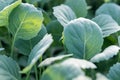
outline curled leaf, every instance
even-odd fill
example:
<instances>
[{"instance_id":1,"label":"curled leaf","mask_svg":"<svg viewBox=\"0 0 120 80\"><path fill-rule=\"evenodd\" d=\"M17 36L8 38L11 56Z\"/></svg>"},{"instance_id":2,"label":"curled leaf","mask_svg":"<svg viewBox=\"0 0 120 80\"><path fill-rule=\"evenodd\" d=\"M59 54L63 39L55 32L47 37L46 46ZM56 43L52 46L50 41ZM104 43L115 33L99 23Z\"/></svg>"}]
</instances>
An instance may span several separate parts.
<instances>
[{"instance_id":1,"label":"curled leaf","mask_svg":"<svg viewBox=\"0 0 120 80\"><path fill-rule=\"evenodd\" d=\"M62 55L55 57L51 57L46 59L40 63L39 67L47 66L55 62L63 59L69 57L73 55L74 54L69 54L67 55Z\"/></svg>"},{"instance_id":2,"label":"curled leaf","mask_svg":"<svg viewBox=\"0 0 120 80\"><path fill-rule=\"evenodd\" d=\"M37 42L39 43L35 45L33 49L32 49L28 59L28 66L27 67L23 69L24 70L20 72L23 73L27 73L30 69L31 71L31 69L34 65L44 53L47 49L47 47L48 49L51 44L52 44L53 40L51 35L50 34L46 34L40 42Z\"/></svg>"},{"instance_id":3,"label":"curled leaf","mask_svg":"<svg viewBox=\"0 0 120 80\"><path fill-rule=\"evenodd\" d=\"M91 59L92 62L98 62L106 60L108 60L114 56L117 55L120 49L120 47L113 45L111 46L110 46L103 51L103 52L96 55L92 58Z\"/></svg>"}]
</instances>

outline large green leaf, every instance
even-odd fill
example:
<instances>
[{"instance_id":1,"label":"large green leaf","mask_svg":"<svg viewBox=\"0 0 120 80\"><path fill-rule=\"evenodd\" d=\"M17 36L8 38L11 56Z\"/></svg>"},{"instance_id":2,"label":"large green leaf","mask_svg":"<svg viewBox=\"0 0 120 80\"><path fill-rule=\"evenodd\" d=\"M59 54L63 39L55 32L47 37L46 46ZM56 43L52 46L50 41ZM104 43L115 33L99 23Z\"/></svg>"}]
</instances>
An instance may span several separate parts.
<instances>
[{"instance_id":1,"label":"large green leaf","mask_svg":"<svg viewBox=\"0 0 120 80\"><path fill-rule=\"evenodd\" d=\"M72 80L81 75L82 75L83 77L84 73L81 69L81 68L84 69L92 68L93 69L97 67L92 63L88 61L84 60L77 59L73 58L68 58L70 59L67 59L64 61L58 64L53 65L47 68L44 72L42 76L41 80Z\"/></svg>"},{"instance_id":2,"label":"large green leaf","mask_svg":"<svg viewBox=\"0 0 120 80\"><path fill-rule=\"evenodd\" d=\"M21 77L19 73L20 68L19 67L16 62L12 59L6 56L2 55L0 55L0 79L3 80L21 80Z\"/></svg>"},{"instance_id":3,"label":"large green leaf","mask_svg":"<svg viewBox=\"0 0 120 80\"><path fill-rule=\"evenodd\" d=\"M120 20L119 16L120 18L119 12L120 14L120 6L114 3L106 3L104 4L99 8L98 9L96 12L96 15L104 14L108 14L108 15L112 16L113 19L117 22L118 22L119 26L120 24Z\"/></svg>"},{"instance_id":4,"label":"large green leaf","mask_svg":"<svg viewBox=\"0 0 120 80\"><path fill-rule=\"evenodd\" d=\"M108 78L111 80L120 80L120 63L117 63L111 67L108 74Z\"/></svg>"},{"instance_id":5,"label":"large green leaf","mask_svg":"<svg viewBox=\"0 0 120 80\"><path fill-rule=\"evenodd\" d=\"M33 49L32 49L28 59L28 66L24 69L23 70L21 73L25 73L29 71L30 69L31 71L31 69L34 65L39 59L41 56L42 58L42 56L46 50L51 44L53 41L52 36L47 34L46 34L43 39L39 42L37 42L39 43L35 45Z\"/></svg>"},{"instance_id":6,"label":"large green leaf","mask_svg":"<svg viewBox=\"0 0 120 80\"><path fill-rule=\"evenodd\" d=\"M104 14L100 14L102 15L99 15L91 20L95 21L101 28L103 33L103 37L106 37L114 33L115 33L120 30L120 26L118 24L115 20L113 20L111 16Z\"/></svg>"},{"instance_id":7,"label":"large green leaf","mask_svg":"<svg viewBox=\"0 0 120 80\"><path fill-rule=\"evenodd\" d=\"M66 4L71 7L71 8L75 13L77 17L86 17L87 15L87 4L85 0L66 0L65 4Z\"/></svg>"},{"instance_id":8,"label":"large green leaf","mask_svg":"<svg viewBox=\"0 0 120 80\"><path fill-rule=\"evenodd\" d=\"M0 0L0 26L7 26L8 24L8 19L9 15L14 8L18 6L21 2L21 0L6 0L8 1L4 0Z\"/></svg>"},{"instance_id":9,"label":"large green leaf","mask_svg":"<svg viewBox=\"0 0 120 80\"><path fill-rule=\"evenodd\" d=\"M103 51L103 52L96 55L90 60L93 62L98 62L106 60L108 60L114 56L117 55L120 49L120 47L113 45L111 46L110 46Z\"/></svg>"},{"instance_id":10,"label":"large green leaf","mask_svg":"<svg viewBox=\"0 0 120 80\"><path fill-rule=\"evenodd\" d=\"M11 32L15 39L18 38L26 40L28 40L36 36L38 33L40 31L43 20L43 16L41 11L36 9L34 6L27 3L22 3L21 5L14 9L10 15L9 21L9 25L8 27L10 32Z\"/></svg>"},{"instance_id":11,"label":"large green leaf","mask_svg":"<svg viewBox=\"0 0 120 80\"><path fill-rule=\"evenodd\" d=\"M62 4L62 5L54 7L53 8L54 12L53 13L54 15L61 24L61 25L65 26L68 22L74 19L76 19L76 15L75 14L69 6L65 5Z\"/></svg>"},{"instance_id":12,"label":"large green leaf","mask_svg":"<svg viewBox=\"0 0 120 80\"><path fill-rule=\"evenodd\" d=\"M68 23L68 24L64 29L63 38L64 36L63 41L63 42L65 46L68 50L69 53L73 53L75 57L85 59L89 59L91 58L101 50L101 47L103 43L102 32L102 31L98 25L92 21L84 18L81 18L73 20L72 21Z\"/></svg>"},{"instance_id":13,"label":"large green leaf","mask_svg":"<svg viewBox=\"0 0 120 80\"><path fill-rule=\"evenodd\" d=\"M56 57L51 57L46 59L39 64L39 67L48 66L57 61L59 61L69 57L73 55L74 54L69 54L67 55L60 55Z\"/></svg>"},{"instance_id":14,"label":"large green leaf","mask_svg":"<svg viewBox=\"0 0 120 80\"><path fill-rule=\"evenodd\" d=\"M37 36L29 40L24 40L20 39L15 42L15 45L20 52L21 53L25 55L29 55L31 50L32 50L32 49L44 36L47 32L46 28L43 26L42 27L40 31ZM22 45L21 46L21 44L22 44Z\"/></svg>"}]
</instances>

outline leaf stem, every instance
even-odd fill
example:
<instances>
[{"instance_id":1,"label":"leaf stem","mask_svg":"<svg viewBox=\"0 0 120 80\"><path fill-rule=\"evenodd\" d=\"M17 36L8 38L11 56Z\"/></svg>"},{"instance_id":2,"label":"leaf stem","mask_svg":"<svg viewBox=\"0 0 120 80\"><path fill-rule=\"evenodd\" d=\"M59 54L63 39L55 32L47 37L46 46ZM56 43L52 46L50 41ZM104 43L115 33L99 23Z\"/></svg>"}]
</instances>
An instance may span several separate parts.
<instances>
[{"instance_id":1,"label":"leaf stem","mask_svg":"<svg viewBox=\"0 0 120 80\"><path fill-rule=\"evenodd\" d=\"M16 35L13 39L11 47L11 52L10 56L13 57L14 46L16 38L16 37Z\"/></svg>"},{"instance_id":2,"label":"leaf stem","mask_svg":"<svg viewBox=\"0 0 120 80\"><path fill-rule=\"evenodd\" d=\"M39 72L40 70L39 75L40 78L42 74L42 67L39 67ZM40 64L42 61L42 56L40 59Z\"/></svg>"},{"instance_id":3,"label":"leaf stem","mask_svg":"<svg viewBox=\"0 0 120 80\"><path fill-rule=\"evenodd\" d=\"M30 72L30 70L27 74L27 76L25 80L29 80Z\"/></svg>"},{"instance_id":4,"label":"leaf stem","mask_svg":"<svg viewBox=\"0 0 120 80\"><path fill-rule=\"evenodd\" d=\"M37 65L34 66L35 72L35 74L36 80L39 80L38 77Z\"/></svg>"}]
</instances>

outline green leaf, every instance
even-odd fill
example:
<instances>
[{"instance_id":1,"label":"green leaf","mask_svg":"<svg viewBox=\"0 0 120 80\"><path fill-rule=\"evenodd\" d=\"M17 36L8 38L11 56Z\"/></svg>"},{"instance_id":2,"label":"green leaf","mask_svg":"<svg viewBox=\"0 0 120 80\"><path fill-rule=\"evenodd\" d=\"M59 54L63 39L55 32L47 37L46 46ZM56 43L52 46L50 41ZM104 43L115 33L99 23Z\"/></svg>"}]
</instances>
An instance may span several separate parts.
<instances>
[{"instance_id":1,"label":"green leaf","mask_svg":"<svg viewBox=\"0 0 120 80\"><path fill-rule=\"evenodd\" d=\"M62 55L55 57L51 57L46 59L39 64L39 67L48 66L57 61L59 61L72 56L74 54L70 54L66 55Z\"/></svg>"},{"instance_id":2,"label":"green leaf","mask_svg":"<svg viewBox=\"0 0 120 80\"><path fill-rule=\"evenodd\" d=\"M19 38L21 39L28 40L36 36L40 30L42 25L43 20L43 16L41 11L36 9L34 6L27 3L22 3L21 5L14 9L10 15L9 21L9 25L8 27L10 31L14 37L15 39L19 39Z\"/></svg>"},{"instance_id":3,"label":"green leaf","mask_svg":"<svg viewBox=\"0 0 120 80\"><path fill-rule=\"evenodd\" d=\"M108 60L114 56L117 55L120 49L120 47L113 45L111 46L110 46L103 51L103 52L96 55L90 60L93 62L98 62L106 60Z\"/></svg>"},{"instance_id":4,"label":"green leaf","mask_svg":"<svg viewBox=\"0 0 120 80\"><path fill-rule=\"evenodd\" d=\"M69 65L73 65L77 66L82 69L96 69L97 68L96 65L89 61L82 59L73 58L69 58L67 59L60 64Z\"/></svg>"},{"instance_id":5,"label":"green leaf","mask_svg":"<svg viewBox=\"0 0 120 80\"><path fill-rule=\"evenodd\" d=\"M113 20L111 16L104 14L100 14L102 15L99 15L91 20L95 21L101 28L103 33L103 37L106 37L114 33L115 33L120 30L120 26L117 24L115 20Z\"/></svg>"},{"instance_id":6,"label":"green leaf","mask_svg":"<svg viewBox=\"0 0 120 80\"><path fill-rule=\"evenodd\" d=\"M27 65L28 56L21 56L18 58L18 62L19 66L24 67L28 66Z\"/></svg>"},{"instance_id":7,"label":"green leaf","mask_svg":"<svg viewBox=\"0 0 120 80\"><path fill-rule=\"evenodd\" d=\"M97 79L95 80L109 80L107 77L100 73L97 73L96 75Z\"/></svg>"},{"instance_id":8,"label":"green leaf","mask_svg":"<svg viewBox=\"0 0 120 80\"><path fill-rule=\"evenodd\" d=\"M42 58L42 56L47 49L48 47L49 49L49 47L53 41L52 36L48 34L46 34L43 39L39 42L37 42L39 43L35 45L30 54L28 60L28 66L24 69L22 69L24 70L20 72L22 73L26 73L31 70L31 69L34 65L39 59L41 56Z\"/></svg>"},{"instance_id":9,"label":"green leaf","mask_svg":"<svg viewBox=\"0 0 120 80\"><path fill-rule=\"evenodd\" d=\"M12 59L6 56L2 55L0 55L0 79L5 80L21 80L21 75L19 73L20 68L19 67L17 63Z\"/></svg>"},{"instance_id":10,"label":"green leaf","mask_svg":"<svg viewBox=\"0 0 120 80\"><path fill-rule=\"evenodd\" d=\"M0 40L4 43L10 45L11 43L11 39L9 35L8 29L5 27L0 27Z\"/></svg>"},{"instance_id":11,"label":"green leaf","mask_svg":"<svg viewBox=\"0 0 120 80\"><path fill-rule=\"evenodd\" d=\"M72 80L77 77L81 75L86 75L84 73L81 69L81 68L84 69L92 68L93 69L97 67L92 63L88 61L84 60L77 59L73 58L68 58L70 59L67 59L64 61L58 64L53 65L47 68L44 72L42 76L41 80Z\"/></svg>"},{"instance_id":12,"label":"green leaf","mask_svg":"<svg viewBox=\"0 0 120 80\"><path fill-rule=\"evenodd\" d=\"M111 67L108 74L108 78L111 80L119 80L120 78L120 69L119 71L120 67L120 63L117 63Z\"/></svg>"},{"instance_id":13,"label":"green leaf","mask_svg":"<svg viewBox=\"0 0 120 80\"><path fill-rule=\"evenodd\" d=\"M21 2L21 0L6 0L8 1L4 0L0 0L0 26L7 26L8 24L8 18L12 10L18 6Z\"/></svg>"},{"instance_id":14,"label":"green leaf","mask_svg":"<svg viewBox=\"0 0 120 80\"><path fill-rule=\"evenodd\" d=\"M29 40L24 40L20 39L15 42L16 49L17 48L20 52L21 54L28 55L30 54L30 52L35 45L44 37L47 32L46 28L44 27L46 26L42 26L41 30L40 31L37 36ZM21 44L22 44L22 45L21 46Z\"/></svg>"},{"instance_id":15,"label":"green leaf","mask_svg":"<svg viewBox=\"0 0 120 80\"><path fill-rule=\"evenodd\" d=\"M47 3L51 0L41 0L39 1L43 3Z\"/></svg>"},{"instance_id":16,"label":"green leaf","mask_svg":"<svg viewBox=\"0 0 120 80\"><path fill-rule=\"evenodd\" d=\"M68 23L64 29L63 38L63 42L65 46L68 50L68 52L74 54L74 56L78 58L85 59L89 60L91 58L100 51L103 43L102 32L100 28L97 24L90 20L84 18L80 18L78 19L72 20L72 21Z\"/></svg>"},{"instance_id":17,"label":"green leaf","mask_svg":"<svg viewBox=\"0 0 120 80\"><path fill-rule=\"evenodd\" d=\"M119 12L120 14L120 6L114 3L107 3L103 4L100 8L97 9L96 14L97 15L103 14L107 14L111 16L112 16L112 17L120 26L120 20L119 16L120 18Z\"/></svg>"},{"instance_id":18,"label":"green leaf","mask_svg":"<svg viewBox=\"0 0 120 80\"><path fill-rule=\"evenodd\" d=\"M60 44L60 39L62 35L63 29L62 25L56 20L51 21L47 26L46 26L48 33L51 33L53 37L54 40L53 45L55 46L59 46L63 44L61 42Z\"/></svg>"},{"instance_id":19,"label":"green leaf","mask_svg":"<svg viewBox=\"0 0 120 80\"><path fill-rule=\"evenodd\" d=\"M41 0L26 0L27 3L33 4Z\"/></svg>"},{"instance_id":20,"label":"green leaf","mask_svg":"<svg viewBox=\"0 0 120 80\"><path fill-rule=\"evenodd\" d=\"M76 19L76 15L75 14L69 6L65 5L62 4L62 5L54 7L53 8L54 12L53 13L54 15L61 24L61 25L65 26L68 22L74 19Z\"/></svg>"},{"instance_id":21,"label":"green leaf","mask_svg":"<svg viewBox=\"0 0 120 80\"><path fill-rule=\"evenodd\" d=\"M43 14L44 19L44 23L43 21L44 25L46 25L52 21L51 16L50 18L49 12L48 14L45 10L41 9Z\"/></svg>"},{"instance_id":22,"label":"green leaf","mask_svg":"<svg viewBox=\"0 0 120 80\"><path fill-rule=\"evenodd\" d=\"M87 4L85 0L75 0L77 1L71 0L66 0L65 4L69 6L75 13L77 17L86 17L87 15Z\"/></svg>"},{"instance_id":23,"label":"green leaf","mask_svg":"<svg viewBox=\"0 0 120 80\"><path fill-rule=\"evenodd\" d=\"M5 48L0 48L0 51L3 51L4 49Z\"/></svg>"}]
</instances>

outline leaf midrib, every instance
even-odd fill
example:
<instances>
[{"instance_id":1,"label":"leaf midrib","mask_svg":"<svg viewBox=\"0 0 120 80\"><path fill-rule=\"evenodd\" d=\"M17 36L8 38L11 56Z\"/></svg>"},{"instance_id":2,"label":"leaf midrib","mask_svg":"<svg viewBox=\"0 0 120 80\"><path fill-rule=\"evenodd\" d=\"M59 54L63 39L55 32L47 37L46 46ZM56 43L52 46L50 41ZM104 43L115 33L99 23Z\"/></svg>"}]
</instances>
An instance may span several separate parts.
<instances>
[{"instance_id":1,"label":"leaf midrib","mask_svg":"<svg viewBox=\"0 0 120 80\"><path fill-rule=\"evenodd\" d=\"M92 35L91 35L88 37L86 37L87 33L86 35L86 31L84 34L85 34L84 38L84 50L83 59L86 59L86 46L85 45L86 45L88 40L90 39Z\"/></svg>"},{"instance_id":2,"label":"leaf midrib","mask_svg":"<svg viewBox=\"0 0 120 80\"><path fill-rule=\"evenodd\" d=\"M27 11L22 20L20 24L15 33L14 39L16 40L17 35L22 26L22 25L24 22L25 18L27 15L29 11Z\"/></svg>"}]
</instances>

